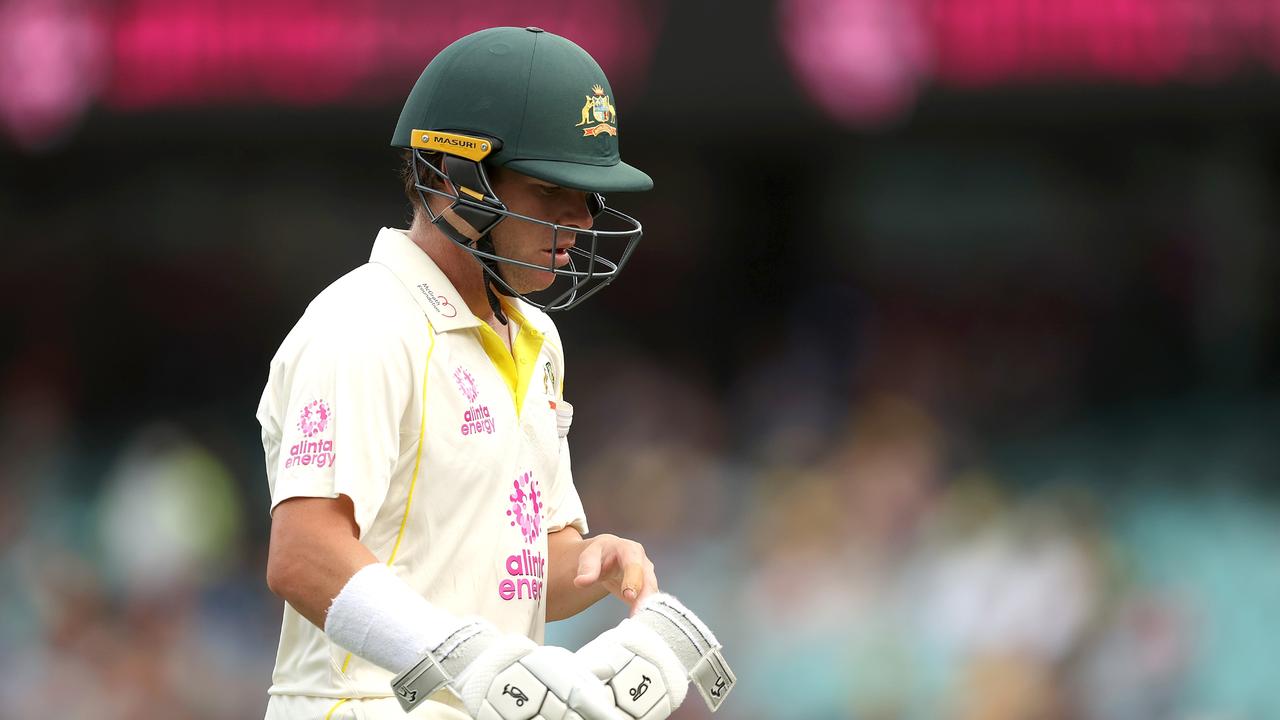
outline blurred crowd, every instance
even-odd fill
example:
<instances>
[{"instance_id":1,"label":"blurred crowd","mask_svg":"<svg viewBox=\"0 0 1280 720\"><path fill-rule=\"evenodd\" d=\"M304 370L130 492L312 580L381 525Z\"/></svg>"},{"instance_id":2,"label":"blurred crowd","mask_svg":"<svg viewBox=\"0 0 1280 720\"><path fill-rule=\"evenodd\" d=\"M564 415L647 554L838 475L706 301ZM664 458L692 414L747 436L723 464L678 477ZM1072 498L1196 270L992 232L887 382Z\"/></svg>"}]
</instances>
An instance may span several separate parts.
<instances>
[{"instance_id":1,"label":"blurred crowd","mask_svg":"<svg viewBox=\"0 0 1280 720\"><path fill-rule=\"evenodd\" d=\"M911 395L877 389L836 400L803 388L834 389L842 384L792 348L783 362L737 386L727 404L670 370L633 361L612 396L578 403L588 417L607 414L609 430L594 438L578 476L588 478L585 501L595 527L644 538L666 587L714 616L743 681L731 717L1001 720L1055 719L1264 718L1280 716L1280 663L1274 643L1258 634L1280 597L1280 511L1274 488L1276 404L1263 396L1234 402L1204 398L1131 408L999 444L978 441L968 420L947 417ZM549 639L573 646L616 621L617 608L598 608L549 632ZM693 701L680 717L706 717L706 710Z\"/></svg>"},{"instance_id":2,"label":"blurred crowd","mask_svg":"<svg viewBox=\"0 0 1280 720\"><path fill-rule=\"evenodd\" d=\"M1067 428L998 445L978 443L965 423L884 384L839 395L841 369L794 344L760 357L720 394L694 374L629 345L586 352L580 363L614 368L606 378L569 378L568 394L579 410L574 432L575 471L593 529L641 539L655 559L661 584L713 620L742 683L724 712L730 718L1008 720L1038 718L1267 718L1280 716L1280 657L1264 628L1280 597L1280 509L1266 483L1276 462L1274 401L1200 399L1085 419ZM129 439L108 457L87 457L73 425L54 357L30 357L5 369L0 417L4 480L0 509L0 692L7 716L78 718L245 718L261 713L273 661L281 605L264 587L266 495L261 469L217 452L179 424L162 419L123 431ZM548 641L575 646L619 620L625 608L608 599L577 618L551 626ZM248 446L256 439L246 417L228 419ZM707 710L693 697L676 717L703 718Z\"/></svg>"}]
</instances>

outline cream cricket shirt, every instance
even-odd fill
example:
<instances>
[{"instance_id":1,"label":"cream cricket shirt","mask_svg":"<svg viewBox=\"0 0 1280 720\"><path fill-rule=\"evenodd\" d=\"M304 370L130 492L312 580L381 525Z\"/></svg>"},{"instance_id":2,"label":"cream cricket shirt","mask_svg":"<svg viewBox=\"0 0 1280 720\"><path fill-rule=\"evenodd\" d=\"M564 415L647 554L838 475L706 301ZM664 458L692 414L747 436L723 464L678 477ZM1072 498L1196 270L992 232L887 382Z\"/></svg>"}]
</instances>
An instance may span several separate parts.
<instances>
[{"instance_id":1,"label":"cream cricket shirt","mask_svg":"<svg viewBox=\"0 0 1280 720\"><path fill-rule=\"evenodd\" d=\"M511 353L493 329L470 312L443 273L402 231L384 228L376 238L370 262L336 281L312 302L275 354L257 416L261 424L272 507L291 497L351 497L362 543L431 602L458 615L482 615L504 632L524 634L541 643L544 629L547 534L571 524L586 534L584 511L572 481L566 438L570 408L561 400L564 363L559 334L546 314L518 300L507 305L515 334ZM286 604L271 694L349 698L390 696L391 674L330 643L323 633Z\"/></svg>"}]
</instances>

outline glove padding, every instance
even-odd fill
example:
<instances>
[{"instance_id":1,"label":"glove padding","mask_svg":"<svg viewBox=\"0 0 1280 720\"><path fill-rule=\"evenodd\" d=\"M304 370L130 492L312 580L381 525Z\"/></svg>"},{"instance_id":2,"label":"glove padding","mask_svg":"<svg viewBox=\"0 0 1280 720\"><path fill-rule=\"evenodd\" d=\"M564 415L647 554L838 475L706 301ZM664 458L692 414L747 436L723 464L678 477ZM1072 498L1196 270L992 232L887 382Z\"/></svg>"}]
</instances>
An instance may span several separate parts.
<instances>
[{"instance_id":1,"label":"glove padding","mask_svg":"<svg viewBox=\"0 0 1280 720\"><path fill-rule=\"evenodd\" d=\"M661 720L669 716L685 699L691 678L712 711L716 710L737 680L719 653L720 643L702 621L670 595L657 594L646 599L636 614L587 644L576 653L611 690L616 707L635 720Z\"/></svg>"},{"instance_id":2,"label":"glove padding","mask_svg":"<svg viewBox=\"0 0 1280 720\"><path fill-rule=\"evenodd\" d=\"M686 695L688 682L684 669L676 655L653 630L633 619L626 619L618 626L605 632L579 650L576 655L588 665L594 674L608 685L612 692L612 703L629 717L639 720L661 720L669 716L683 701Z\"/></svg>"},{"instance_id":3,"label":"glove padding","mask_svg":"<svg viewBox=\"0 0 1280 720\"><path fill-rule=\"evenodd\" d=\"M572 653L560 647L539 646L527 638L513 635L503 637L486 649L455 681L463 703L472 717L478 720L624 720L614 706L608 688Z\"/></svg>"}]
</instances>

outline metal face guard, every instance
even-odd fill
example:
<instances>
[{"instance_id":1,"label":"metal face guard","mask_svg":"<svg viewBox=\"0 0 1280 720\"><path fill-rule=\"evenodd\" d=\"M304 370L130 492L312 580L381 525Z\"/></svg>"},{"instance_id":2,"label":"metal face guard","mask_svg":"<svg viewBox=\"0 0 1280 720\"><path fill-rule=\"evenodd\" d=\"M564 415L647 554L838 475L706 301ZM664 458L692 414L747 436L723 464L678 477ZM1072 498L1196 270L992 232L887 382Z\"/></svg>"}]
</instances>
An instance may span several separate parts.
<instances>
[{"instance_id":1,"label":"metal face guard","mask_svg":"<svg viewBox=\"0 0 1280 720\"><path fill-rule=\"evenodd\" d=\"M599 193L587 193L588 209L594 217L607 219L626 228L619 230L587 230L554 223L510 211L494 193L481 163L445 154L442 169L425 160L418 149L413 149L415 185L430 219L451 240L480 260L484 271L498 291L513 297L519 297L535 307L550 312L571 309L605 287L620 273L643 235L642 226L637 220L607 206ZM546 266L496 255L486 237L497 224L508 217L552 229L552 257ZM542 292L551 296L551 300L539 301L513 289L501 275L499 263L543 271L567 280L567 287L559 291L554 287ZM575 239L575 245L567 249L569 264L563 268L555 268L555 251L563 245L562 232ZM454 187L453 193L430 187L423 183L420 165ZM427 203L427 193L450 199L451 205L437 215ZM608 258L602 253L610 243L623 245Z\"/></svg>"}]
</instances>

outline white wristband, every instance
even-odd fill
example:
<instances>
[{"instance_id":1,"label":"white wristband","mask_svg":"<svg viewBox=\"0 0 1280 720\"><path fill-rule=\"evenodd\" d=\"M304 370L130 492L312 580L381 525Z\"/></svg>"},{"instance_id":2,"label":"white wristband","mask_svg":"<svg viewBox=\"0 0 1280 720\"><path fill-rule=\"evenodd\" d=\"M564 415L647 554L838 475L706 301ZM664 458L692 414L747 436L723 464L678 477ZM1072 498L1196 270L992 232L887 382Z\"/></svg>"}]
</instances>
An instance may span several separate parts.
<instances>
[{"instance_id":1,"label":"white wristband","mask_svg":"<svg viewBox=\"0 0 1280 720\"><path fill-rule=\"evenodd\" d=\"M435 651L462 627L479 624L488 630L488 624L475 618L460 618L433 605L399 578L386 565L375 563L363 567L353 575L334 600L327 614L324 630L327 636L339 646L393 673L398 673L416 664L426 653Z\"/></svg>"}]
</instances>

